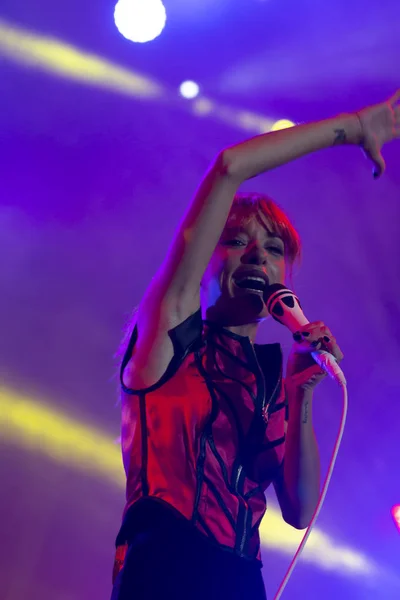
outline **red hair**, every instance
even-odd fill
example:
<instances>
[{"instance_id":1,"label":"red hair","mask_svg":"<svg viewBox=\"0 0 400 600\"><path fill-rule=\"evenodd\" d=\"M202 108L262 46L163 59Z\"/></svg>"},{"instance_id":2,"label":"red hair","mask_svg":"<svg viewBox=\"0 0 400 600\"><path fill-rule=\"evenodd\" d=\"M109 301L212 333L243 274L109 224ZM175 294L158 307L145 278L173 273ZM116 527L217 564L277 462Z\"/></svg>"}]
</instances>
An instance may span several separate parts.
<instances>
[{"instance_id":1,"label":"red hair","mask_svg":"<svg viewBox=\"0 0 400 600\"><path fill-rule=\"evenodd\" d=\"M227 222L227 226L233 220L239 218L242 222L256 215L260 215L269 231L273 234L281 238L284 244L286 258L290 266L301 259L301 243L299 234L284 211L271 199L266 195L258 193L239 193L235 195L230 213Z\"/></svg>"}]
</instances>

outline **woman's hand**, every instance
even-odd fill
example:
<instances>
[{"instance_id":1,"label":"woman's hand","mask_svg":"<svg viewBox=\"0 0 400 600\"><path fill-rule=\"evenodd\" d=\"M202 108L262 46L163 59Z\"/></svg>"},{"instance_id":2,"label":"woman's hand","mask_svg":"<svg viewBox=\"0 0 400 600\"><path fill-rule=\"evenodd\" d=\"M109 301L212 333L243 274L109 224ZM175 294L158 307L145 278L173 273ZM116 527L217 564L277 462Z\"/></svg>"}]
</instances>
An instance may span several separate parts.
<instances>
[{"instance_id":1,"label":"woman's hand","mask_svg":"<svg viewBox=\"0 0 400 600\"><path fill-rule=\"evenodd\" d=\"M320 368L311 356L311 352L315 350L325 350L333 355L339 363L343 359L343 355L331 332L322 321L317 321L309 324L303 327L293 335L294 340L294 344L288 359L286 378L286 387L307 390L313 389L325 376L325 372Z\"/></svg>"},{"instance_id":2,"label":"woman's hand","mask_svg":"<svg viewBox=\"0 0 400 600\"><path fill-rule=\"evenodd\" d=\"M384 144L400 137L400 88L389 100L366 108L357 113L362 127L362 140L360 144L366 155L374 164L373 177L378 178L384 173L386 166L381 150Z\"/></svg>"}]
</instances>

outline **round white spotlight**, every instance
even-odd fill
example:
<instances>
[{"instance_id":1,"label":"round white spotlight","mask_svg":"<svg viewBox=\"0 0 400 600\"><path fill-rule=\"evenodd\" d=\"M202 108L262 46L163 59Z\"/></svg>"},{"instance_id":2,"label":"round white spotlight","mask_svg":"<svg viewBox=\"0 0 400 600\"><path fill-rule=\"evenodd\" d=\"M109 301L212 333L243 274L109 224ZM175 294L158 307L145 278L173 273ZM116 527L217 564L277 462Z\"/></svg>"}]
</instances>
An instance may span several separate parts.
<instances>
[{"instance_id":1,"label":"round white spotlight","mask_svg":"<svg viewBox=\"0 0 400 600\"><path fill-rule=\"evenodd\" d=\"M198 84L193 81L184 81L180 86L179 91L180 89L180 93L184 98L191 99L195 98L199 93L200 89L198 85Z\"/></svg>"},{"instance_id":2,"label":"round white spotlight","mask_svg":"<svg viewBox=\"0 0 400 600\"><path fill-rule=\"evenodd\" d=\"M165 8L161 0L118 0L114 12L114 18L118 31L126 38L134 42L144 43L152 40L159 36L165 26L166 18L166 13Z\"/></svg>"}]
</instances>

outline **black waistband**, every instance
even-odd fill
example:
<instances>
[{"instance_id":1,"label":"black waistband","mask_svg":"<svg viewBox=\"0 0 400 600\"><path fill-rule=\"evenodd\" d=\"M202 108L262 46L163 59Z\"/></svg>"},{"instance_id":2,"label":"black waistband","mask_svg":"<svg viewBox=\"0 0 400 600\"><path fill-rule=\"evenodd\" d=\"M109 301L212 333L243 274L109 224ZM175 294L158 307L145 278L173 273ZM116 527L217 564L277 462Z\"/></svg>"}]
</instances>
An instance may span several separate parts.
<instances>
[{"instance_id":1,"label":"black waistband","mask_svg":"<svg viewBox=\"0 0 400 600\"><path fill-rule=\"evenodd\" d=\"M234 554L233 550L216 544L204 535L187 519L178 511L166 502L157 498L148 497L139 500L130 507L126 514L116 540L116 546L128 545L140 552L144 549L151 547L156 548L164 548L167 553L166 559L171 559L184 553L206 563L217 564L233 569L254 570L258 571L262 565L261 561L254 559L249 560Z\"/></svg>"},{"instance_id":2,"label":"black waistband","mask_svg":"<svg viewBox=\"0 0 400 600\"><path fill-rule=\"evenodd\" d=\"M203 537L196 529L182 514L169 504L160 499L147 497L139 500L132 505L128 510L125 516L116 540L116 546L132 543L137 536L144 533L163 536L171 533L175 536L181 535Z\"/></svg>"}]
</instances>

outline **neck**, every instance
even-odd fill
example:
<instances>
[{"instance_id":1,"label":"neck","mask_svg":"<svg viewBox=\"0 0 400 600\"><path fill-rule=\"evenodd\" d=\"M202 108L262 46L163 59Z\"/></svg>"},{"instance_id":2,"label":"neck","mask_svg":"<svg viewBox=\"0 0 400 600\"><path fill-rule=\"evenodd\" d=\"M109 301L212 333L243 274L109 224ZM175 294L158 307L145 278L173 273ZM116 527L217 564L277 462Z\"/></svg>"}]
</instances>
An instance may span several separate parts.
<instances>
[{"instance_id":1,"label":"neck","mask_svg":"<svg viewBox=\"0 0 400 600\"><path fill-rule=\"evenodd\" d=\"M248 324L231 326L226 326L225 328L234 333L238 335L243 336L249 337L250 341L254 343L255 341L259 323L252 323Z\"/></svg>"},{"instance_id":2,"label":"neck","mask_svg":"<svg viewBox=\"0 0 400 600\"><path fill-rule=\"evenodd\" d=\"M258 329L259 323L255 323L235 325L230 325L226 323L221 323L220 321L216 321L208 318L209 322L213 322L217 325L237 335L249 338L252 343L255 343L256 336Z\"/></svg>"},{"instance_id":3,"label":"neck","mask_svg":"<svg viewBox=\"0 0 400 600\"><path fill-rule=\"evenodd\" d=\"M203 319L214 323L219 326L224 328L235 334L249 338L254 343L259 325L266 317L255 317L254 320L244 321L244 314L249 312L248 299L246 299L241 308L240 303L236 299L233 307L226 304L220 311L216 304L207 307L207 306L202 305L202 313ZM259 305L257 308L259 313L260 311ZM254 311L256 315L258 313Z\"/></svg>"}]
</instances>

